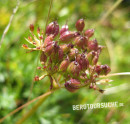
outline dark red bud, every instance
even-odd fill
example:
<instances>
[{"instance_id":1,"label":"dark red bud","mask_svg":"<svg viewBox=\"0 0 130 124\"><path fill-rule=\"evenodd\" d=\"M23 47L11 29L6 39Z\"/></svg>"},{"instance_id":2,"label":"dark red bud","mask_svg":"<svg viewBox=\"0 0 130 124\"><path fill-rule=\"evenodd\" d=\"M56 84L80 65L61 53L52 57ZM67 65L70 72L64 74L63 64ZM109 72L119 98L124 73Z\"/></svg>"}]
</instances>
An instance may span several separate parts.
<instances>
[{"instance_id":1,"label":"dark red bud","mask_svg":"<svg viewBox=\"0 0 130 124\"><path fill-rule=\"evenodd\" d=\"M90 83L90 84L89 88L93 88L93 83Z\"/></svg>"},{"instance_id":2,"label":"dark red bud","mask_svg":"<svg viewBox=\"0 0 130 124\"><path fill-rule=\"evenodd\" d=\"M30 31L34 32L32 31L34 31L34 25L32 24L30 24Z\"/></svg>"},{"instance_id":3,"label":"dark red bud","mask_svg":"<svg viewBox=\"0 0 130 124\"><path fill-rule=\"evenodd\" d=\"M89 64L89 62L86 56L84 55L86 54L81 53L83 54L78 54L76 58L76 61L80 64L81 68L81 70L86 70L88 68Z\"/></svg>"},{"instance_id":4,"label":"dark red bud","mask_svg":"<svg viewBox=\"0 0 130 124\"><path fill-rule=\"evenodd\" d=\"M34 81L39 81L39 76L35 76L34 79Z\"/></svg>"},{"instance_id":5,"label":"dark red bud","mask_svg":"<svg viewBox=\"0 0 130 124\"><path fill-rule=\"evenodd\" d=\"M38 35L40 32L40 28L38 26L37 31Z\"/></svg>"},{"instance_id":6,"label":"dark red bud","mask_svg":"<svg viewBox=\"0 0 130 124\"><path fill-rule=\"evenodd\" d=\"M84 29L85 25L84 19L80 19L76 22L76 26L75 24L77 30L80 31L82 31Z\"/></svg>"},{"instance_id":7,"label":"dark red bud","mask_svg":"<svg viewBox=\"0 0 130 124\"><path fill-rule=\"evenodd\" d=\"M95 50L95 52L98 48L98 43L96 39L89 41L88 44L88 49L91 50Z\"/></svg>"},{"instance_id":8,"label":"dark red bud","mask_svg":"<svg viewBox=\"0 0 130 124\"><path fill-rule=\"evenodd\" d=\"M21 46L25 49L29 48L28 47L28 45L24 44Z\"/></svg>"},{"instance_id":9,"label":"dark red bud","mask_svg":"<svg viewBox=\"0 0 130 124\"><path fill-rule=\"evenodd\" d=\"M78 49L74 48L71 48L69 54L68 55L70 59L70 60L74 60L76 56L79 52Z\"/></svg>"},{"instance_id":10,"label":"dark red bud","mask_svg":"<svg viewBox=\"0 0 130 124\"><path fill-rule=\"evenodd\" d=\"M51 55L51 54L53 51L55 47L54 48L55 44L55 41L51 41L53 42L49 42L48 44L45 48L45 54L50 55Z\"/></svg>"},{"instance_id":11,"label":"dark red bud","mask_svg":"<svg viewBox=\"0 0 130 124\"><path fill-rule=\"evenodd\" d=\"M64 45L60 45L61 50L62 48L63 53L66 53L70 50L71 46L67 44L62 44Z\"/></svg>"},{"instance_id":12,"label":"dark red bud","mask_svg":"<svg viewBox=\"0 0 130 124\"><path fill-rule=\"evenodd\" d=\"M87 45L87 38L82 36L78 36L75 40L74 42L76 46L80 48L84 48L85 46L86 43Z\"/></svg>"},{"instance_id":13,"label":"dark red bud","mask_svg":"<svg viewBox=\"0 0 130 124\"><path fill-rule=\"evenodd\" d=\"M67 70L70 74L74 76L78 76L80 72L81 68L81 67L78 62L74 61L72 61L69 65L67 69Z\"/></svg>"},{"instance_id":14,"label":"dark red bud","mask_svg":"<svg viewBox=\"0 0 130 124\"><path fill-rule=\"evenodd\" d=\"M88 37L89 38L93 36L94 34L94 29L89 29L85 31L84 35Z\"/></svg>"},{"instance_id":15,"label":"dark red bud","mask_svg":"<svg viewBox=\"0 0 130 124\"><path fill-rule=\"evenodd\" d=\"M40 58L40 62L43 63L44 61L44 64L47 60L47 57L44 52L42 52Z\"/></svg>"},{"instance_id":16,"label":"dark red bud","mask_svg":"<svg viewBox=\"0 0 130 124\"><path fill-rule=\"evenodd\" d=\"M53 35L50 35L46 37L44 41L44 47L45 47L53 41L54 37Z\"/></svg>"},{"instance_id":17,"label":"dark red bud","mask_svg":"<svg viewBox=\"0 0 130 124\"><path fill-rule=\"evenodd\" d=\"M60 35L65 32L68 31L68 25L63 25L60 31Z\"/></svg>"},{"instance_id":18,"label":"dark red bud","mask_svg":"<svg viewBox=\"0 0 130 124\"><path fill-rule=\"evenodd\" d=\"M103 75L107 75L111 70L109 66L107 65L97 65L95 69L96 72L99 76L99 74Z\"/></svg>"},{"instance_id":19,"label":"dark red bud","mask_svg":"<svg viewBox=\"0 0 130 124\"><path fill-rule=\"evenodd\" d=\"M52 22L47 26L46 30L46 34L47 36L51 35L51 34L55 36L58 35L59 31L59 26L57 22L55 21L53 22Z\"/></svg>"},{"instance_id":20,"label":"dark red bud","mask_svg":"<svg viewBox=\"0 0 130 124\"><path fill-rule=\"evenodd\" d=\"M58 59L61 61L63 59L64 53L63 55L63 50L60 48L59 47L58 54Z\"/></svg>"},{"instance_id":21,"label":"dark red bud","mask_svg":"<svg viewBox=\"0 0 130 124\"><path fill-rule=\"evenodd\" d=\"M72 79L72 78L68 81L64 83L66 84L64 84L66 89L71 92L73 92L77 91L80 87L81 84L79 80L75 79Z\"/></svg>"},{"instance_id":22,"label":"dark red bud","mask_svg":"<svg viewBox=\"0 0 130 124\"><path fill-rule=\"evenodd\" d=\"M71 40L75 37L74 32L68 31L65 32L60 35L60 41L63 42L68 42L66 43L73 41Z\"/></svg>"},{"instance_id":23,"label":"dark red bud","mask_svg":"<svg viewBox=\"0 0 130 124\"><path fill-rule=\"evenodd\" d=\"M69 64L70 63L68 59L66 59L62 61L59 68L61 72L62 71L66 71L67 68Z\"/></svg>"}]
</instances>

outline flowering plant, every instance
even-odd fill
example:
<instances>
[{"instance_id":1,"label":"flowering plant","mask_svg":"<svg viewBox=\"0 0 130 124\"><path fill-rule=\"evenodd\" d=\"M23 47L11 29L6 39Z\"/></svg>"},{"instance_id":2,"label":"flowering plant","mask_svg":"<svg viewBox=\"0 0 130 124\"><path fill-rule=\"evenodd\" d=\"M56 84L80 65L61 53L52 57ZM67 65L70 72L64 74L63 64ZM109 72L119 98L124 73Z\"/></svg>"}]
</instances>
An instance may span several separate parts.
<instances>
[{"instance_id":1,"label":"flowering plant","mask_svg":"<svg viewBox=\"0 0 130 124\"><path fill-rule=\"evenodd\" d=\"M107 65L99 65L98 62L99 56L101 52L104 47L98 44L98 41L95 39L91 39L94 34L94 29L90 29L84 30L85 24L84 19L80 19L75 23L76 31L70 31L67 24L62 26L60 30L57 21L52 22L47 26L45 34L39 29L41 28L37 28L37 36L33 33L34 31L34 25L30 24L30 30L32 37L30 36L26 39L29 43L35 46L35 48L31 48L29 47L25 44L23 44L23 48L26 49L33 51L37 50L42 52L41 53L40 58L41 66L36 68L45 71L50 78L51 80L51 84L50 89L54 88L53 85L54 78L52 77L56 74L62 77L64 84L65 87L68 91L73 92L77 91L80 87L88 86L103 93L104 90L100 89L96 84L96 83L99 79L100 74L101 75L107 75L111 70L109 66ZM41 80L45 77L44 75L40 77L39 76L35 76L34 80L37 81ZM62 87L61 83L55 82L60 86L58 87Z\"/></svg>"}]
</instances>

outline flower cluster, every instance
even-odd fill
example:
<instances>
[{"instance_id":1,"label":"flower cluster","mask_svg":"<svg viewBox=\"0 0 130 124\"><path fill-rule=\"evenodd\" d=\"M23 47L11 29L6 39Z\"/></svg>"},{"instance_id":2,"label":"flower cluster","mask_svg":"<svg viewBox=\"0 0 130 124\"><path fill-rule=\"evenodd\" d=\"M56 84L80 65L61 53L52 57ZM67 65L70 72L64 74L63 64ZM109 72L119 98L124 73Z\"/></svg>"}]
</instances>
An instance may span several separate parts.
<instances>
[{"instance_id":1,"label":"flower cluster","mask_svg":"<svg viewBox=\"0 0 130 124\"><path fill-rule=\"evenodd\" d=\"M36 50L40 50L41 52L40 61L42 66L37 68L42 70L48 72L46 73L52 76L56 73L64 77L65 82L64 86L68 91L73 92L84 86L89 86L89 88L92 88L101 92L104 92L98 86L97 88L96 82L100 74L101 75L107 75L111 70L109 66L107 65L99 65L98 62L99 56L101 52L104 47L98 44L97 40L91 38L94 34L94 29L90 29L84 30L85 24L84 19L80 19L75 23L76 31L70 31L67 24L62 26L59 30L59 24L55 21L50 23L46 28L45 37L43 32L38 27L37 32L37 37L34 33L34 27L31 23L30 27L30 31L32 35L32 37L30 36L26 39L28 42L35 46L35 48L30 48L25 44L23 44L23 48L33 51ZM36 81L40 80L43 78L36 75L35 80Z\"/></svg>"}]
</instances>

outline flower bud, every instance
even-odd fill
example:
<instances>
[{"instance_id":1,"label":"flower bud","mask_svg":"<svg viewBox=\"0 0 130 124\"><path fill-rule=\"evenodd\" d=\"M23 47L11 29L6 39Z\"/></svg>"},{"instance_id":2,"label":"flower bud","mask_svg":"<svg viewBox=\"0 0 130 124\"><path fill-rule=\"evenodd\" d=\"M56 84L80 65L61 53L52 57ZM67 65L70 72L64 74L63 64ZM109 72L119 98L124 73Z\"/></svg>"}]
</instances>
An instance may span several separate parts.
<instances>
[{"instance_id":1,"label":"flower bud","mask_svg":"<svg viewBox=\"0 0 130 124\"><path fill-rule=\"evenodd\" d=\"M24 44L21 46L25 49L28 49L28 45Z\"/></svg>"},{"instance_id":2,"label":"flower bud","mask_svg":"<svg viewBox=\"0 0 130 124\"><path fill-rule=\"evenodd\" d=\"M96 52L92 51L87 54L87 58L89 62L89 64L92 64L92 61L95 55L95 53Z\"/></svg>"},{"instance_id":3,"label":"flower bud","mask_svg":"<svg viewBox=\"0 0 130 124\"><path fill-rule=\"evenodd\" d=\"M28 39L31 43L33 40L31 36L28 36Z\"/></svg>"},{"instance_id":4,"label":"flower bud","mask_svg":"<svg viewBox=\"0 0 130 124\"><path fill-rule=\"evenodd\" d=\"M83 52L82 54L78 54L76 58L76 61L80 64L81 68L81 70L86 70L88 68L89 64L89 62L87 58Z\"/></svg>"},{"instance_id":5,"label":"flower bud","mask_svg":"<svg viewBox=\"0 0 130 124\"><path fill-rule=\"evenodd\" d=\"M60 48L59 47L58 54L58 59L61 61L63 59L64 53L63 55L63 50Z\"/></svg>"},{"instance_id":6,"label":"flower bud","mask_svg":"<svg viewBox=\"0 0 130 124\"><path fill-rule=\"evenodd\" d=\"M107 75L111 70L109 66L107 65L97 65L95 69L96 72L99 76L99 74L103 75Z\"/></svg>"},{"instance_id":7,"label":"flower bud","mask_svg":"<svg viewBox=\"0 0 130 124\"><path fill-rule=\"evenodd\" d=\"M68 55L70 60L74 60L79 51L77 51L79 50L75 48L71 48L69 54Z\"/></svg>"},{"instance_id":8,"label":"flower bud","mask_svg":"<svg viewBox=\"0 0 130 124\"><path fill-rule=\"evenodd\" d=\"M65 32L60 35L60 41L63 42L67 42L67 43L72 41L75 36L74 32L68 31Z\"/></svg>"},{"instance_id":9,"label":"flower bud","mask_svg":"<svg viewBox=\"0 0 130 124\"><path fill-rule=\"evenodd\" d=\"M65 84L64 84L66 89L71 92L73 92L77 91L80 87L81 84L79 80L75 79L73 79L71 78L70 80L65 82Z\"/></svg>"},{"instance_id":10,"label":"flower bud","mask_svg":"<svg viewBox=\"0 0 130 124\"><path fill-rule=\"evenodd\" d=\"M39 81L39 76L35 76L34 79L34 81Z\"/></svg>"},{"instance_id":11,"label":"flower bud","mask_svg":"<svg viewBox=\"0 0 130 124\"><path fill-rule=\"evenodd\" d=\"M82 31L83 30L85 26L84 19L80 19L76 22L76 26L75 24L77 30L80 31Z\"/></svg>"},{"instance_id":12,"label":"flower bud","mask_svg":"<svg viewBox=\"0 0 130 124\"><path fill-rule=\"evenodd\" d=\"M53 42L49 42L47 46L45 48L45 54L50 55L52 54L50 53L52 53L54 49L55 41L51 41Z\"/></svg>"},{"instance_id":13,"label":"flower bud","mask_svg":"<svg viewBox=\"0 0 130 124\"><path fill-rule=\"evenodd\" d=\"M68 59L67 58L61 62L59 69L61 71L66 71L67 68L69 64L70 63Z\"/></svg>"},{"instance_id":14,"label":"flower bud","mask_svg":"<svg viewBox=\"0 0 130 124\"><path fill-rule=\"evenodd\" d=\"M72 61L69 65L67 69L68 72L73 76L78 76L80 72L81 68L78 62L74 61Z\"/></svg>"},{"instance_id":15,"label":"flower bud","mask_svg":"<svg viewBox=\"0 0 130 124\"><path fill-rule=\"evenodd\" d=\"M59 31L59 26L57 22L55 21L53 22L52 22L47 26L46 30L46 34L47 36L51 35L51 34L55 36L58 35Z\"/></svg>"},{"instance_id":16,"label":"flower bud","mask_svg":"<svg viewBox=\"0 0 130 124\"><path fill-rule=\"evenodd\" d=\"M84 35L88 37L89 38L93 36L94 34L94 29L89 29L85 31Z\"/></svg>"},{"instance_id":17,"label":"flower bud","mask_svg":"<svg viewBox=\"0 0 130 124\"><path fill-rule=\"evenodd\" d=\"M34 32L32 31L34 31L34 25L32 24L30 24L30 31Z\"/></svg>"},{"instance_id":18,"label":"flower bud","mask_svg":"<svg viewBox=\"0 0 130 124\"><path fill-rule=\"evenodd\" d=\"M60 45L61 50L62 48L63 53L66 53L70 50L71 46L72 45L66 44L62 44L64 45Z\"/></svg>"},{"instance_id":19,"label":"flower bud","mask_svg":"<svg viewBox=\"0 0 130 124\"><path fill-rule=\"evenodd\" d=\"M89 41L88 44L88 49L91 50L95 50L95 52L98 48L98 43L96 39Z\"/></svg>"},{"instance_id":20,"label":"flower bud","mask_svg":"<svg viewBox=\"0 0 130 124\"><path fill-rule=\"evenodd\" d=\"M68 31L68 25L63 25L60 31L60 35L67 31Z\"/></svg>"},{"instance_id":21,"label":"flower bud","mask_svg":"<svg viewBox=\"0 0 130 124\"><path fill-rule=\"evenodd\" d=\"M40 28L38 26L37 31L38 35L40 32Z\"/></svg>"},{"instance_id":22,"label":"flower bud","mask_svg":"<svg viewBox=\"0 0 130 124\"><path fill-rule=\"evenodd\" d=\"M47 57L44 52L42 52L40 57L40 61L41 63L45 63L47 61Z\"/></svg>"},{"instance_id":23,"label":"flower bud","mask_svg":"<svg viewBox=\"0 0 130 124\"><path fill-rule=\"evenodd\" d=\"M78 36L78 38L77 36L74 42L75 45L80 48L84 48L85 46L86 43L87 45L87 38L82 36Z\"/></svg>"},{"instance_id":24,"label":"flower bud","mask_svg":"<svg viewBox=\"0 0 130 124\"><path fill-rule=\"evenodd\" d=\"M95 65L97 64L99 58L98 54L96 55L95 55L92 61L92 64Z\"/></svg>"},{"instance_id":25,"label":"flower bud","mask_svg":"<svg viewBox=\"0 0 130 124\"><path fill-rule=\"evenodd\" d=\"M46 47L49 43L53 41L54 37L53 35L50 35L46 37L44 41L44 47Z\"/></svg>"}]
</instances>

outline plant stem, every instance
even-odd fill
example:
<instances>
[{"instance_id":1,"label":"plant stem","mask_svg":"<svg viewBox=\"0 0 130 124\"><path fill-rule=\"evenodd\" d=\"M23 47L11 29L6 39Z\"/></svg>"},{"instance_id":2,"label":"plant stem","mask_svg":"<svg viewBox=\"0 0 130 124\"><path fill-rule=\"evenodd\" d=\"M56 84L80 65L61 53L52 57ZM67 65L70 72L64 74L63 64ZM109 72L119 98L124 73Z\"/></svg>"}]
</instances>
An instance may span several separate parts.
<instances>
[{"instance_id":1,"label":"plant stem","mask_svg":"<svg viewBox=\"0 0 130 124\"><path fill-rule=\"evenodd\" d=\"M115 76L126 75L130 75L130 72L120 72L122 73L117 73L109 74L105 76L100 76L100 78L109 77Z\"/></svg>"}]
</instances>

